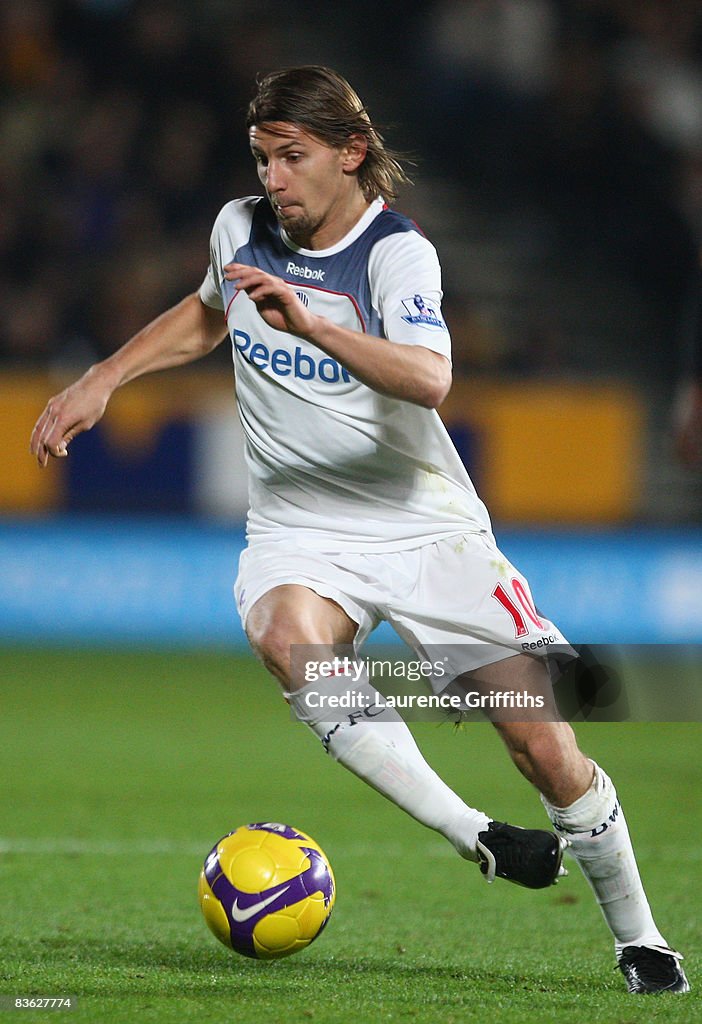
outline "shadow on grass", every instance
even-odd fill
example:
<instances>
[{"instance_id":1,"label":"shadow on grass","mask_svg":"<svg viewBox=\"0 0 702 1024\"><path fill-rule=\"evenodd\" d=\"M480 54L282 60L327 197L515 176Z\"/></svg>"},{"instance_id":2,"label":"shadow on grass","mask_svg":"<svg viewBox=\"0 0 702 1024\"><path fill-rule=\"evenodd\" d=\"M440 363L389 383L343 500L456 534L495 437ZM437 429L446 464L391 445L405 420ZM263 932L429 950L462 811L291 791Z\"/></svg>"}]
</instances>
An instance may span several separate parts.
<instances>
[{"instance_id":1,"label":"shadow on grass","mask_svg":"<svg viewBox=\"0 0 702 1024\"><path fill-rule=\"evenodd\" d=\"M164 996L197 997L236 994L239 999L269 994L274 981L276 998L302 996L356 986L366 999L375 991L400 1000L432 997L430 993L454 993L481 988L494 994L522 992L582 995L584 985L591 993L621 990L621 978L597 965L576 974L566 974L545 962L517 965L514 961L495 958L495 966L471 966L458 959L437 959L435 963L417 962L417 957L384 955L307 956L305 952L276 962L257 961L205 946L177 945L173 941L135 943L99 941L77 943L67 948L66 939L48 936L41 941L40 969L45 976L73 977L73 990L82 995L119 996L157 993ZM23 959L26 966L37 959L37 945L30 949L15 948L15 961Z\"/></svg>"}]
</instances>

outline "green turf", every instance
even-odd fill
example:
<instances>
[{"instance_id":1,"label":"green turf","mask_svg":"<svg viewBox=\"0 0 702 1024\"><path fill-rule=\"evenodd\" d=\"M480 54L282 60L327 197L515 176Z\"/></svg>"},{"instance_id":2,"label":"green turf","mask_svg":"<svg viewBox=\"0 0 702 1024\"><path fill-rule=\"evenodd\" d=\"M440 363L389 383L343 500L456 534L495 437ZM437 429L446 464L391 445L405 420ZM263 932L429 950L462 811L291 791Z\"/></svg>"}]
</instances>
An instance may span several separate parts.
<instances>
[{"instance_id":1,"label":"green turf","mask_svg":"<svg viewBox=\"0 0 702 1024\"><path fill-rule=\"evenodd\" d=\"M2 768L0 807L0 995L77 996L77 1008L67 1012L9 1011L0 1017L21 1020L185 1022L229 1020L243 1024L308 1020L326 1024L387 1021L627 1024L700 1021L700 808L702 729L698 724L616 724L577 726L582 745L614 775L626 808L645 880L661 927L685 952L693 994L685 997L630 997L614 965L608 933L577 869L553 891L532 893L504 883L487 886L474 866L461 861L444 841L407 818L328 759L305 728L292 723L274 685L252 661L221 655L0 651L0 745ZM253 820L285 820L311 833L327 851L336 871L339 898L329 926L317 943L297 956L272 964L246 961L217 944L200 918L195 892L201 860L213 842L233 826ZM489 725L473 724L457 735L449 726L423 723L413 728L430 761L460 793L495 815L527 825L545 824L539 800L514 771Z\"/></svg>"}]
</instances>

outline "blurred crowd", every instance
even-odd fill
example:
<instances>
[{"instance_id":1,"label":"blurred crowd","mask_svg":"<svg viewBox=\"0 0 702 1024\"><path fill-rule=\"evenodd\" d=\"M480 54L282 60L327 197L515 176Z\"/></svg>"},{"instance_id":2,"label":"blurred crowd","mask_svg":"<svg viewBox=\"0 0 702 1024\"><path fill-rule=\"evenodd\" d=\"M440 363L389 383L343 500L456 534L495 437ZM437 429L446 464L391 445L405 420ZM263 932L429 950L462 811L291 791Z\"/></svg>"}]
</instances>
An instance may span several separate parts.
<instances>
[{"instance_id":1,"label":"blurred crowd","mask_svg":"<svg viewBox=\"0 0 702 1024\"><path fill-rule=\"evenodd\" d=\"M482 204L522 223L525 210L547 224L552 250L600 259L623 277L667 328L660 337L676 342L702 229L702 4L697 0L437 0L425 3L284 4L275 0L191 0L4 0L0 7L0 140L0 360L35 365L86 360L109 353L156 313L199 284L207 262L207 242L213 218L226 198L259 192L243 129L243 115L258 72L302 62L332 63L350 78L380 121L398 125L390 139L418 156L416 177L447 180L454 191L457 217L465 203ZM550 357L547 329L540 338L545 363Z\"/></svg>"}]
</instances>

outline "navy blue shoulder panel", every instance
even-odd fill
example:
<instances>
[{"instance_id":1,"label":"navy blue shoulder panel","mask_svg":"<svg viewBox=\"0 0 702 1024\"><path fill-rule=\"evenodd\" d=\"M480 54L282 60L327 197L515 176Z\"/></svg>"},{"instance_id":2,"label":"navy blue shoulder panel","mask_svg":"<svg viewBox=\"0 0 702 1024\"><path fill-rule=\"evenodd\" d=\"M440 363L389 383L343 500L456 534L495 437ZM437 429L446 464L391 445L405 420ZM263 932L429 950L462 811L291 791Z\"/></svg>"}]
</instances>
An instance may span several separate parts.
<instances>
[{"instance_id":1,"label":"navy blue shoulder panel","mask_svg":"<svg viewBox=\"0 0 702 1024\"><path fill-rule=\"evenodd\" d=\"M236 251L234 261L257 267L267 272L280 276L280 262L289 251L282 241L277 221L270 205L265 199L261 199L254 208L248 243Z\"/></svg>"},{"instance_id":2,"label":"navy blue shoulder panel","mask_svg":"<svg viewBox=\"0 0 702 1024\"><path fill-rule=\"evenodd\" d=\"M389 209L382 210L357 239L340 252L325 256L316 256L298 253L288 248L282 240L278 223L270 204L263 198L254 209L249 241L235 253L235 261L255 266L302 288L306 285L336 293L351 295L361 310L367 329L375 318L371 309L370 286L368 278L368 259L373 246L382 239L394 234L414 231L420 233L418 228L408 217Z\"/></svg>"}]
</instances>

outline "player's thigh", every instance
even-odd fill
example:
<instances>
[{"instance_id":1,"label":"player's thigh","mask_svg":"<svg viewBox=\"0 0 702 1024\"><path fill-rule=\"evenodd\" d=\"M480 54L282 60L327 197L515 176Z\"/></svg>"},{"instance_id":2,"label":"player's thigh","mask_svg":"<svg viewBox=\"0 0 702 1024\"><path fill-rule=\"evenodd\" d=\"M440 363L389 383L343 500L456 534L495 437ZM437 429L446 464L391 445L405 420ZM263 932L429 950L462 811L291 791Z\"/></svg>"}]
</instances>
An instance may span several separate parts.
<instances>
[{"instance_id":1,"label":"player's thigh","mask_svg":"<svg viewBox=\"0 0 702 1024\"><path fill-rule=\"evenodd\" d=\"M246 618L246 632L254 652L282 683L293 688L301 684L294 669L294 648L311 648L316 660L331 660L338 645L352 645L359 625L334 600L319 595L309 588L296 584L284 584L273 588L264 594L253 604Z\"/></svg>"},{"instance_id":2,"label":"player's thigh","mask_svg":"<svg viewBox=\"0 0 702 1024\"><path fill-rule=\"evenodd\" d=\"M566 657L574 654L556 625L536 611L528 582L495 545L492 537L469 534L442 539L424 546L417 552L398 552L394 557L413 566L413 586L405 593L389 593L382 606L385 616L410 647L427 660L445 663L444 684L473 669L505 660L514 661L514 656L527 652ZM431 685L441 686L441 679L437 678ZM402 578L398 567L395 578Z\"/></svg>"}]
</instances>

